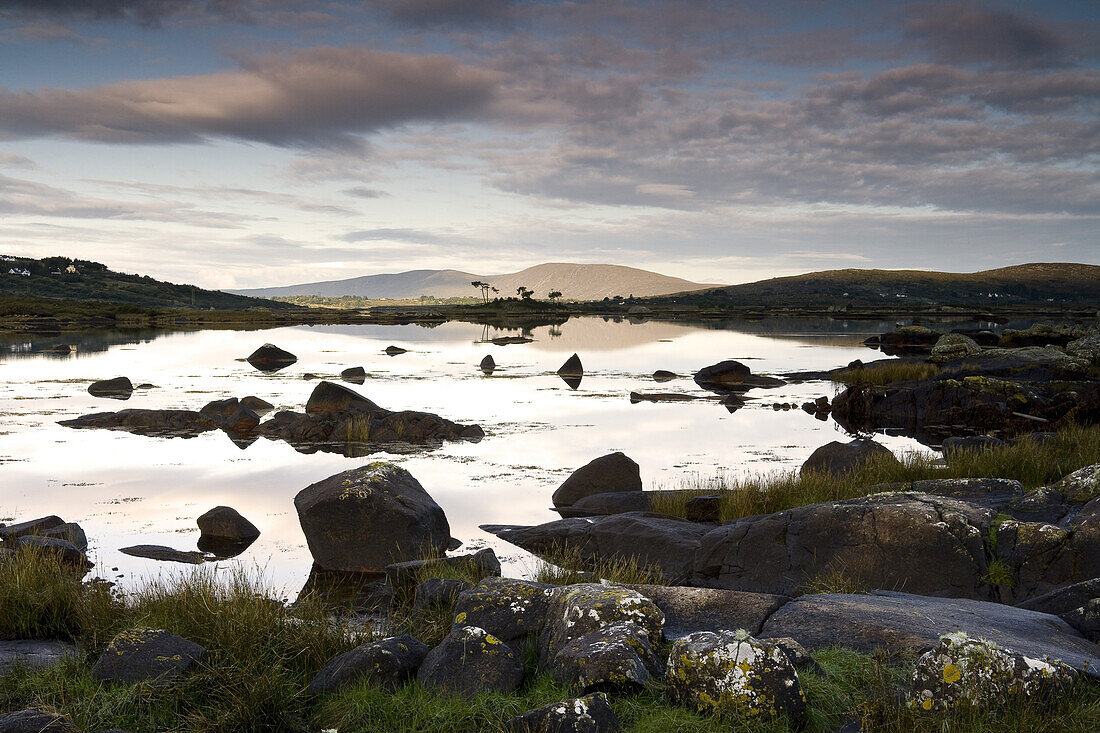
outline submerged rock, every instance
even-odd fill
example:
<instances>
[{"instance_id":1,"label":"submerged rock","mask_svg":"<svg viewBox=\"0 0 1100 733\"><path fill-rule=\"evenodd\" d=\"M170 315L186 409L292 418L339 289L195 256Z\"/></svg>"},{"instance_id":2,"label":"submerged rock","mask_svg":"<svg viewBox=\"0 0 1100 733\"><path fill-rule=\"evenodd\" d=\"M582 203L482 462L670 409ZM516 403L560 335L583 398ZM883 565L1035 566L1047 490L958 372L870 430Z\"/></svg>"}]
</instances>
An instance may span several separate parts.
<instances>
[{"instance_id":1,"label":"submerged rock","mask_svg":"<svg viewBox=\"0 0 1100 733\"><path fill-rule=\"evenodd\" d=\"M407 470L390 463L374 463L340 473L308 486L296 495L294 502L310 551L317 564L326 569L359 572L380 571L394 562L443 556L450 541L450 532L445 513Z\"/></svg>"},{"instance_id":2,"label":"submerged rock","mask_svg":"<svg viewBox=\"0 0 1100 733\"><path fill-rule=\"evenodd\" d=\"M196 411L184 410L163 410L127 409L116 412L94 413L67 420L59 421L62 426L79 429L94 428L120 430L138 435L149 436L190 438L221 427L220 421Z\"/></svg>"},{"instance_id":3,"label":"submerged rock","mask_svg":"<svg viewBox=\"0 0 1100 733\"><path fill-rule=\"evenodd\" d=\"M136 545L122 548L118 551L130 556L160 561L175 562L187 564L201 564L211 558L201 552L189 551L184 551L169 547L157 545Z\"/></svg>"}]
</instances>

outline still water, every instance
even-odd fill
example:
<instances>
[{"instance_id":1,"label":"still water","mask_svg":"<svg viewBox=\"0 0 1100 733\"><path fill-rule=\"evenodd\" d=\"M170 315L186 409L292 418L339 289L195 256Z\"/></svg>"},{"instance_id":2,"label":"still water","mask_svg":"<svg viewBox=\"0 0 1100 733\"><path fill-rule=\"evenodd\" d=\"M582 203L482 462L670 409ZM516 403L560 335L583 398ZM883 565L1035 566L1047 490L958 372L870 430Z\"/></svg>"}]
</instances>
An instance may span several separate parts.
<instances>
[{"instance_id":1,"label":"still water","mask_svg":"<svg viewBox=\"0 0 1100 733\"><path fill-rule=\"evenodd\" d=\"M130 557L117 550L132 544L157 544L193 551L198 535L195 518L216 504L232 506L260 528L262 535L240 558L219 563L261 569L269 582L293 596L307 576L311 562L293 505L294 494L313 482L371 460L391 460L407 468L444 509L463 551L492 545L512 576L531 572L531 557L478 529L478 524L533 524L555 519L549 496L570 472L593 458L619 449L639 463L645 489L673 488L721 475L746 475L796 469L816 446L845 436L836 426L800 411L773 411L773 402L801 402L836 392L832 383L814 382L748 392L755 400L732 414L714 401L630 404L630 391L679 392L708 397L689 377L698 368L726 359L739 359L761 375L830 368L876 357L860 341L894 327L892 322L808 320L727 321L721 327L659 322L634 323L590 317L528 331L532 343L496 346L485 339L510 333L475 325L291 327L260 331L213 330L171 333L109 333L6 340L0 358L0 521L19 521L53 513L84 526L96 574L127 586L182 566ZM316 382L307 372L331 379L350 366L364 366L369 376L362 386L348 385L386 408L431 411L456 422L481 424L487 436L479 442L452 442L422 453L351 458L327 453L301 454L285 443L261 438L242 450L218 430L191 439L143 437L115 431L68 429L56 422L92 412L133 408L197 410L210 400L255 394L280 408L301 411ZM275 374L262 374L240 359L267 341L297 354L299 362ZM126 402L92 397L85 389L91 381L121 376L156 387L138 391ZM575 351L586 369L580 388L571 389L553 372ZM922 449L915 441L882 435L880 440L896 452ZM649 375L659 368L688 376L658 385ZM489 377L476 365L489 353L499 367ZM42 349L72 343L77 350L63 356ZM409 351L391 358L383 351L392 343Z\"/></svg>"}]
</instances>

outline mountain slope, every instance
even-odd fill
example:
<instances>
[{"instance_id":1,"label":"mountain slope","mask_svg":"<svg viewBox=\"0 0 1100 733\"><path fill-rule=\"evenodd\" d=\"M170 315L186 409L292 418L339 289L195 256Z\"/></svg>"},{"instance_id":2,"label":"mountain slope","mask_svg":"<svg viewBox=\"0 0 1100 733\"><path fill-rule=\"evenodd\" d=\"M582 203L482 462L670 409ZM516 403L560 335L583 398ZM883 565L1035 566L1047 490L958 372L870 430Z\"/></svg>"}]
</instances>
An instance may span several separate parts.
<instances>
[{"instance_id":1,"label":"mountain slope","mask_svg":"<svg viewBox=\"0 0 1100 733\"><path fill-rule=\"evenodd\" d=\"M1100 266L1071 263L1030 263L972 273L953 273L932 271L853 269L826 271L711 289L676 298L677 302L706 302L716 305L743 306L814 306L852 304L891 304L1030 305L1048 305L1053 301L1060 304L1100 305Z\"/></svg>"},{"instance_id":2,"label":"mountain slope","mask_svg":"<svg viewBox=\"0 0 1100 733\"><path fill-rule=\"evenodd\" d=\"M373 298L415 298L425 294L436 297L477 296L481 292L470 284L474 281L486 281L496 288L501 296L515 296L518 288L525 287L535 292L535 298L546 298L550 290L560 291L565 299L596 300L617 295L644 297L697 290L709 286L636 268L614 265L597 265L562 263L545 263L518 272L498 275L479 275L453 270L418 270L401 273L373 275L342 280L307 283L290 286L228 291L239 294L266 297L302 295L317 295L329 297L348 295Z\"/></svg>"},{"instance_id":3,"label":"mountain slope","mask_svg":"<svg viewBox=\"0 0 1100 733\"><path fill-rule=\"evenodd\" d=\"M194 286L169 283L144 276L113 272L101 263L62 257L52 257L37 259L5 256L0 262L0 296L27 297L122 303L150 307L221 309L243 310L258 307L274 310L293 309L289 304L215 291L205 290ZM27 275L18 274L25 270L31 274Z\"/></svg>"}]
</instances>

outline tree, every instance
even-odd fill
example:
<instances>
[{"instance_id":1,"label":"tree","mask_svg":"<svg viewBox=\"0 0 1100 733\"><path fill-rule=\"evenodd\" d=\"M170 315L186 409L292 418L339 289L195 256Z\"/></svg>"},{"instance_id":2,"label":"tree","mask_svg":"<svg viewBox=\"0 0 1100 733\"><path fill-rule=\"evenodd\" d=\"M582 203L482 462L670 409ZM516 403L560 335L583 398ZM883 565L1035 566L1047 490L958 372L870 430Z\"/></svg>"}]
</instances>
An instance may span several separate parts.
<instances>
[{"instance_id":1,"label":"tree","mask_svg":"<svg viewBox=\"0 0 1100 733\"><path fill-rule=\"evenodd\" d=\"M519 296L523 299L526 300L530 299L534 291L529 289L524 286L519 286L516 291Z\"/></svg>"},{"instance_id":2,"label":"tree","mask_svg":"<svg viewBox=\"0 0 1100 733\"><path fill-rule=\"evenodd\" d=\"M562 293L559 291L549 291L548 296L549 300L554 301L557 299L562 297Z\"/></svg>"},{"instance_id":3,"label":"tree","mask_svg":"<svg viewBox=\"0 0 1100 733\"><path fill-rule=\"evenodd\" d=\"M483 297L483 302L488 304L488 293L492 286L488 283L483 281L472 281L471 284L473 286L481 289Z\"/></svg>"}]
</instances>

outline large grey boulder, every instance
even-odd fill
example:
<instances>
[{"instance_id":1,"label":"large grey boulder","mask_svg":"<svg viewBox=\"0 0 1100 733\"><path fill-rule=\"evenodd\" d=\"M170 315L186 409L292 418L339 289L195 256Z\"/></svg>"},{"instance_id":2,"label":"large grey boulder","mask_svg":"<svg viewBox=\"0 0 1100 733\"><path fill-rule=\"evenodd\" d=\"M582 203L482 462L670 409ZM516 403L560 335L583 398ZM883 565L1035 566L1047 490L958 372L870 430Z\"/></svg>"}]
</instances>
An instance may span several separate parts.
<instances>
[{"instance_id":1,"label":"large grey boulder","mask_svg":"<svg viewBox=\"0 0 1100 733\"><path fill-rule=\"evenodd\" d=\"M788 602L766 620L760 637L791 637L810 650L842 645L867 653L877 649L926 651L934 647L944 635L961 632L971 637L989 639L1005 649L1037 659L1056 659L1100 679L1100 647L1088 641L1064 621L1055 616L996 603L957 598L937 598L887 591L875 591L868 595L828 594L803 596Z\"/></svg>"},{"instance_id":2,"label":"large grey boulder","mask_svg":"<svg viewBox=\"0 0 1100 733\"><path fill-rule=\"evenodd\" d=\"M804 475L813 472L826 473L838 476L852 471L870 460L892 460L897 463L897 459L890 450L875 441L867 439L855 439L847 443L833 441L816 449L804 463L799 472Z\"/></svg>"},{"instance_id":3,"label":"large grey boulder","mask_svg":"<svg viewBox=\"0 0 1100 733\"><path fill-rule=\"evenodd\" d=\"M333 691L362 679L367 679L390 688L395 688L415 675L429 650L427 646L412 636L402 635L374 642L365 643L348 652L338 655L325 664L308 685L307 694L315 694Z\"/></svg>"},{"instance_id":4,"label":"large grey boulder","mask_svg":"<svg viewBox=\"0 0 1100 733\"><path fill-rule=\"evenodd\" d=\"M201 645L166 631L147 628L136 628L121 632L114 637L91 671L92 676L101 681L126 684L147 681L157 684L166 684L178 678L193 666L206 652Z\"/></svg>"},{"instance_id":5,"label":"large grey boulder","mask_svg":"<svg viewBox=\"0 0 1100 733\"><path fill-rule=\"evenodd\" d=\"M417 677L421 684L471 698L483 692L511 693L518 689L524 677L523 665L514 651L501 640L482 629L470 626L456 626L438 646L429 651L420 667Z\"/></svg>"},{"instance_id":6,"label":"large grey boulder","mask_svg":"<svg viewBox=\"0 0 1100 733\"><path fill-rule=\"evenodd\" d=\"M597 692L591 694L550 704L511 719L506 724L509 733L614 733L619 730L619 722L604 693Z\"/></svg>"},{"instance_id":7,"label":"large grey boulder","mask_svg":"<svg viewBox=\"0 0 1100 733\"><path fill-rule=\"evenodd\" d=\"M697 710L736 719L773 717L778 713L785 713L798 725L805 715L806 701L795 668L782 649L766 640L758 640L743 630L697 631L678 640L673 644L669 657L666 676L671 696L681 703Z\"/></svg>"},{"instance_id":8,"label":"large grey boulder","mask_svg":"<svg viewBox=\"0 0 1100 733\"><path fill-rule=\"evenodd\" d=\"M450 541L450 532L445 513L411 474L401 467L387 463L374 463L337 474L307 487L297 494L294 501L308 546L316 563L324 569L359 572L380 571L394 562L443 556Z\"/></svg>"},{"instance_id":9,"label":"large grey boulder","mask_svg":"<svg viewBox=\"0 0 1100 733\"><path fill-rule=\"evenodd\" d=\"M637 623L625 622L612 624L571 639L560 645L545 663L544 668L559 683L572 686L576 690L587 692L599 690L629 691L643 688L662 673L663 667L654 652L647 630Z\"/></svg>"},{"instance_id":10,"label":"large grey boulder","mask_svg":"<svg viewBox=\"0 0 1100 733\"><path fill-rule=\"evenodd\" d=\"M1006 699L1025 700L1047 696L1072 682L1076 675L1075 670L1061 662L1047 658L1035 658L1007 650L990 641L972 638L963 632L943 636L937 646L921 656L912 675L909 701L911 706L924 711L953 709L961 704L984 707L1002 702Z\"/></svg>"},{"instance_id":11,"label":"large grey boulder","mask_svg":"<svg viewBox=\"0 0 1100 733\"><path fill-rule=\"evenodd\" d=\"M948 333L941 336L936 342L932 349L929 360L935 363L942 363L954 359L959 359L981 353L981 348L974 340L967 336L959 333Z\"/></svg>"},{"instance_id":12,"label":"large grey boulder","mask_svg":"<svg viewBox=\"0 0 1100 733\"><path fill-rule=\"evenodd\" d=\"M621 452L615 452L595 459L578 469L565 480L554 493L552 499L555 506L568 506L587 496L604 493L633 492L642 492L642 485L638 464Z\"/></svg>"},{"instance_id":13,"label":"large grey boulder","mask_svg":"<svg viewBox=\"0 0 1100 733\"><path fill-rule=\"evenodd\" d=\"M482 628L505 642L510 642L541 633L545 625L550 607L551 595L557 586L524 580L491 577L483 579L475 588L460 593L456 601L454 622L456 626L470 625Z\"/></svg>"}]
</instances>

